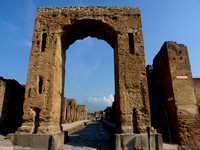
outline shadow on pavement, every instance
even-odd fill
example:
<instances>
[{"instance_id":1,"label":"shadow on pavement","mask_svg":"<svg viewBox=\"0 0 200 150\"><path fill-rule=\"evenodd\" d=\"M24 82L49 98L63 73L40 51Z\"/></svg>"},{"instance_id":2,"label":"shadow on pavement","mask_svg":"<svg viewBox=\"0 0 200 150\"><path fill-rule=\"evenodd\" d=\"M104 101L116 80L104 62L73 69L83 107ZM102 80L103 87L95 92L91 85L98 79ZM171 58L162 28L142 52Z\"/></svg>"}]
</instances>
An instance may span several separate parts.
<instances>
[{"instance_id":1,"label":"shadow on pavement","mask_svg":"<svg viewBox=\"0 0 200 150\"><path fill-rule=\"evenodd\" d=\"M95 148L105 150L110 150L112 149L110 143L110 133L108 129L100 122L98 122L94 121L89 124L83 129L69 136L69 141L65 143L65 144L77 147L82 147Z\"/></svg>"}]
</instances>

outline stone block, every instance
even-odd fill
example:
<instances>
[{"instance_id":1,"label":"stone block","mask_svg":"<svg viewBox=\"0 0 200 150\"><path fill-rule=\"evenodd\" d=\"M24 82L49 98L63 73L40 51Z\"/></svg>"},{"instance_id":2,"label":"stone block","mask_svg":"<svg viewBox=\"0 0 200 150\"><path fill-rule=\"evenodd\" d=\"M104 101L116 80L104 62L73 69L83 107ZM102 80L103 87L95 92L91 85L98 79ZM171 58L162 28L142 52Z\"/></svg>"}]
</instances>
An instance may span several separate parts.
<instances>
[{"instance_id":1,"label":"stone block","mask_svg":"<svg viewBox=\"0 0 200 150\"><path fill-rule=\"evenodd\" d=\"M45 149L43 150L49 149L54 150L64 145L64 133L62 132L58 132L60 133L50 134L43 135L41 134L15 134L13 137L13 139L11 139L13 143L13 145L26 147L30 147L36 149Z\"/></svg>"},{"instance_id":2,"label":"stone block","mask_svg":"<svg viewBox=\"0 0 200 150\"><path fill-rule=\"evenodd\" d=\"M115 134L115 149L118 150L139 150L143 149L144 150L149 150L149 144L148 135L146 134ZM150 139L150 149L153 150L161 150L163 149L163 145L162 136L161 134L151 134Z\"/></svg>"}]
</instances>

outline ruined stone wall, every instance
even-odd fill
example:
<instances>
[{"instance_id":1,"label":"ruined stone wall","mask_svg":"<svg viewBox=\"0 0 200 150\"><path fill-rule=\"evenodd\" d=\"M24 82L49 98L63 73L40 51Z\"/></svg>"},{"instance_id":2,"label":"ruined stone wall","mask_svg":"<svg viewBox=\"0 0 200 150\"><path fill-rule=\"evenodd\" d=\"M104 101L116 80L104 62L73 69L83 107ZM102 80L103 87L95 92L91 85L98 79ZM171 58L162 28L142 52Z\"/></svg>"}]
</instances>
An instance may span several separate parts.
<instances>
[{"instance_id":1,"label":"ruined stone wall","mask_svg":"<svg viewBox=\"0 0 200 150\"><path fill-rule=\"evenodd\" d=\"M148 77L151 108L152 118L152 124L157 130L163 134L164 139L170 141L186 145L192 141L198 138L200 128L198 120L199 116L196 105L196 98L194 92L194 88L187 49L184 45L173 42L165 42L159 52L154 59L153 64L153 68L150 66L147 67Z\"/></svg>"},{"instance_id":2,"label":"ruined stone wall","mask_svg":"<svg viewBox=\"0 0 200 150\"><path fill-rule=\"evenodd\" d=\"M110 121L114 123L116 123L117 116L116 115L116 103L115 100L112 104L112 106L106 108L103 113L103 119L109 120Z\"/></svg>"},{"instance_id":3,"label":"ruined stone wall","mask_svg":"<svg viewBox=\"0 0 200 150\"><path fill-rule=\"evenodd\" d=\"M194 84L195 93L197 101L197 105L199 113L200 113L200 78L193 78Z\"/></svg>"},{"instance_id":4,"label":"ruined stone wall","mask_svg":"<svg viewBox=\"0 0 200 150\"><path fill-rule=\"evenodd\" d=\"M67 113L67 98L64 97L63 99L62 106L62 123L66 123Z\"/></svg>"},{"instance_id":5,"label":"ruined stone wall","mask_svg":"<svg viewBox=\"0 0 200 150\"><path fill-rule=\"evenodd\" d=\"M21 126L22 122L23 109L24 95L25 90L24 86L20 85L17 81L13 80L8 80L1 77L0 78L0 112L1 116L0 123L0 130L3 132L12 133L16 131L19 126Z\"/></svg>"},{"instance_id":6,"label":"ruined stone wall","mask_svg":"<svg viewBox=\"0 0 200 150\"><path fill-rule=\"evenodd\" d=\"M67 114L67 122L73 122L77 120L77 103L75 99L67 99L67 112L66 110Z\"/></svg>"},{"instance_id":7,"label":"ruined stone wall","mask_svg":"<svg viewBox=\"0 0 200 150\"><path fill-rule=\"evenodd\" d=\"M3 81L1 77L0 84L0 117L1 117L3 106L4 98L5 94L6 82L4 80Z\"/></svg>"},{"instance_id":8,"label":"ruined stone wall","mask_svg":"<svg viewBox=\"0 0 200 150\"><path fill-rule=\"evenodd\" d=\"M62 123L68 123L72 122L77 121L77 103L75 99L70 99L64 98L63 100L62 111L62 115L63 113L62 118Z\"/></svg>"},{"instance_id":9,"label":"ruined stone wall","mask_svg":"<svg viewBox=\"0 0 200 150\"><path fill-rule=\"evenodd\" d=\"M83 105L77 105L77 120L86 120L88 117L88 111L87 106Z\"/></svg>"}]
</instances>

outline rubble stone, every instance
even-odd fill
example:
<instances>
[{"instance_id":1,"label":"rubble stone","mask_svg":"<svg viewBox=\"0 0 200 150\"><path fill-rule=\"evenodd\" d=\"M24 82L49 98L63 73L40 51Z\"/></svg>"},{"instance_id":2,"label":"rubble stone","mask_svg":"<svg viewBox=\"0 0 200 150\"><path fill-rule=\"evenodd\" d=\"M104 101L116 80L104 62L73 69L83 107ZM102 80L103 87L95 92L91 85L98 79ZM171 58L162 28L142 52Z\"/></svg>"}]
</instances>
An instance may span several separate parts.
<instances>
[{"instance_id":1,"label":"rubble stone","mask_svg":"<svg viewBox=\"0 0 200 150\"><path fill-rule=\"evenodd\" d=\"M16 80L8 80L1 77L0 78L0 131L3 132L11 133L16 131L18 127L20 127L22 123L23 108L24 96L25 89L24 86L20 85Z\"/></svg>"},{"instance_id":2,"label":"rubble stone","mask_svg":"<svg viewBox=\"0 0 200 150\"><path fill-rule=\"evenodd\" d=\"M147 66L147 72L148 76L151 110L152 118L152 125L158 132L162 133L163 137L165 141L173 142L185 145L191 148L198 148L194 146L199 145L200 126L200 116L198 110L197 112L196 97L194 91L194 87L193 80L191 72L189 59L187 49L187 47L181 44L178 44L174 42L165 42L159 52L154 59L153 66Z\"/></svg>"}]
</instances>

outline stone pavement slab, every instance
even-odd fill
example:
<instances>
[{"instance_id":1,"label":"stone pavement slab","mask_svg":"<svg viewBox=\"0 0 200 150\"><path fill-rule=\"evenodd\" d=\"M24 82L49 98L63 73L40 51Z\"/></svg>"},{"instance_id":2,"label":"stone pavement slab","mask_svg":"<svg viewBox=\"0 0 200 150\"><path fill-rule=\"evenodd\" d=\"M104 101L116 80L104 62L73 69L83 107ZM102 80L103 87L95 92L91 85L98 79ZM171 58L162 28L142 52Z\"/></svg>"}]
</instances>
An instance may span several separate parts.
<instances>
[{"instance_id":1,"label":"stone pavement slab","mask_svg":"<svg viewBox=\"0 0 200 150\"><path fill-rule=\"evenodd\" d=\"M83 129L69 136L69 141L65 143L65 145L58 149L61 150L82 150L112 150L110 143L110 133L108 129L100 122L92 122L89 124Z\"/></svg>"}]
</instances>

